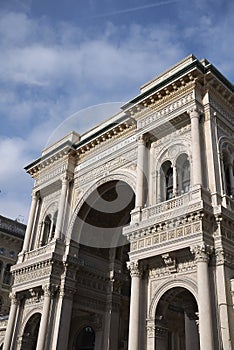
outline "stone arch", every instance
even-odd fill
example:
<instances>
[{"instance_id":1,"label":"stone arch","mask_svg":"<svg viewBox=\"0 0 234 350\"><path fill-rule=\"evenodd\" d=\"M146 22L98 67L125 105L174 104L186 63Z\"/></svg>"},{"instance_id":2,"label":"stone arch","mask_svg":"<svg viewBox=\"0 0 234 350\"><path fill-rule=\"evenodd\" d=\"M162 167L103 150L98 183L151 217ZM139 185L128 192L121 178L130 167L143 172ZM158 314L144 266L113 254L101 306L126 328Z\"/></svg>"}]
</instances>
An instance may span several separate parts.
<instances>
[{"instance_id":1,"label":"stone arch","mask_svg":"<svg viewBox=\"0 0 234 350\"><path fill-rule=\"evenodd\" d=\"M19 336L22 336L23 333L26 325L29 320L34 314L39 313L42 315L42 307L38 308L39 307L34 307L34 308L30 310L30 311L25 314L22 320L19 331Z\"/></svg>"},{"instance_id":2,"label":"stone arch","mask_svg":"<svg viewBox=\"0 0 234 350\"><path fill-rule=\"evenodd\" d=\"M228 195L234 195L234 139L230 137L225 136L221 136L218 141L219 167L220 165L220 180L222 187L222 193Z\"/></svg>"},{"instance_id":3,"label":"stone arch","mask_svg":"<svg viewBox=\"0 0 234 350\"><path fill-rule=\"evenodd\" d=\"M120 174L119 172L109 174L95 182L89 187L78 201L78 203L77 203L68 227L68 232L67 237L71 240L72 236L73 229L77 215L82 206L93 191L94 191L100 186L105 183L112 181L122 181L129 185L132 189L135 194L136 192L136 177L135 173L131 171L123 170Z\"/></svg>"},{"instance_id":4,"label":"stone arch","mask_svg":"<svg viewBox=\"0 0 234 350\"><path fill-rule=\"evenodd\" d=\"M149 310L149 318L153 320L155 316L157 307L160 300L164 294L172 288L181 287L188 290L194 297L198 305L198 295L196 282L191 279L185 277L183 278L176 278L174 279L170 278L165 281L158 286L154 292L154 295L150 303Z\"/></svg>"},{"instance_id":5,"label":"stone arch","mask_svg":"<svg viewBox=\"0 0 234 350\"><path fill-rule=\"evenodd\" d=\"M166 161L171 161L172 165L175 165L176 160L180 155L180 154L184 153L188 154L188 156L191 163L191 143L189 139L183 138L179 138L174 141L172 140L166 142L162 149L160 151L155 159L156 167L156 171L159 171L162 164Z\"/></svg>"},{"instance_id":6,"label":"stone arch","mask_svg":"<svg viewBox=\"0 0 234 350\"><path fill-rule=\"evenodd\" d=\"M47 244L54 236L57 218L58 209L58 205L57 201L54 201L50 203L42 210L40 221L38 226L40 228L38 233L39 235L39 240L38 244L41 246Z\"/></svg>"},{"instance_id":7,"label":"stone arch","mask_svg":"<svg viewBox=\"0 0 234 350\"><path fill-rule=\"evenodd\" d=\"M27 318L21 328L20 338L19 336L18 339L18 345L20 349L29 350L36 350L36 348L38 337L39 330L41 319L41 312L35 312L35 310L30 312L31 313L27 315Z\"/></svg>"}]
</instances>

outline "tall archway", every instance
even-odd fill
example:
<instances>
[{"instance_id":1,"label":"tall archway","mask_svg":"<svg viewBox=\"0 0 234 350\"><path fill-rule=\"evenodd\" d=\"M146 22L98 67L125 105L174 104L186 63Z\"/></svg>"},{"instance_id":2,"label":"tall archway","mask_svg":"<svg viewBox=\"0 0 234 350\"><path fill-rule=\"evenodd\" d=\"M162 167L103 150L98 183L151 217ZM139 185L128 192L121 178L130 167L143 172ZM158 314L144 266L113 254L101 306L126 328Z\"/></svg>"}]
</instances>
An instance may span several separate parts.
<instances>
[{"instance_id":1,"label":"tall archway","mask_svg":"<svg viewBox=\"0 0 234 350\"><path fill-rule=\"evenodd\" d=\"M197 303L193 295L186 289L182 287L175 287L164 293L157 306L155 318L156 325L155 350L200 350L197 320L198 316L198 308Z\"/></svg>"},{"instance_id":2,"label":"tall archway","mask_svg":"<svg viewBox=\"0 0 234 350\"><path fill-rule=\"evenodd\" d=\"M38 335L41 317L41 315L40 313L36 313L32 315L26 324L22 338L21 349L22 350L36 350Z\"/></svg>"},{"instance_id":3,"label":"tall archway","mask_svg":"<svg viewBox=\"0 0 234 350\"><path fill-rule=\"evenodd\" d=\"M115 248L127 244L127 240L122 234L122 228L130 222L130 213L135 205L135 195L131 187L126 182L119 180L113 180L102 184L93 191L84 202L79 211L74 224L72 238L79 243L86 246L98 248Z\"/></svg>"}]
</instances>

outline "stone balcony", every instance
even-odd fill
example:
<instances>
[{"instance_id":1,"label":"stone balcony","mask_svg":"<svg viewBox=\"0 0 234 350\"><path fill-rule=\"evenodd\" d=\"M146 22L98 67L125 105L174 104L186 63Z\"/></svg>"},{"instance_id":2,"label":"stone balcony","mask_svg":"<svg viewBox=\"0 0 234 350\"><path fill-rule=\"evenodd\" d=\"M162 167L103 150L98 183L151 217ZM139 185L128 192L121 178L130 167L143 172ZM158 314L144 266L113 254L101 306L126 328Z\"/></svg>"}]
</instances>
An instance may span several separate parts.
<instances>
[{"instance_id":1,"label":"stone balcony","mask_svg":"<svg viewBox=\"0 0 234 350\"><path fill-rule=\"evenodd\" d=\"M131 223L123 229L123 234L126 235L131 244L131 255L144 251L154 250L163 246L174 246L178 243L178 249L182 249L198 242L202 240L203 234L209 235L209 230L210 226L204 221L204 211L208 216L213 214L213 209L211 201L211 196L209 191L201 188L200 185L192 188L189 192L164 202L153 205L142 209L140 213L137 209L134 209L131 214Z\"/></svg>"}]
</instances>

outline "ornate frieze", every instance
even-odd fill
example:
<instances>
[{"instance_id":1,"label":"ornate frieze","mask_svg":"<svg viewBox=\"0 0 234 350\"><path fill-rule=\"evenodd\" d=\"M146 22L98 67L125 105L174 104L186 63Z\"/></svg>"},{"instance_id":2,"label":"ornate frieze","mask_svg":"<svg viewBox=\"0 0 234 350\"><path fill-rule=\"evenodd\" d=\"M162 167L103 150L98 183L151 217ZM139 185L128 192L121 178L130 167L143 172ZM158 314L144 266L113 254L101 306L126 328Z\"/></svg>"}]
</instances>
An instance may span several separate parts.
<instances>
[{"instance_id":1,"label":"ornate frieze","mask_svg":"<svg viewBox=\"0 0 234 350\"><path fill-rule=\"evenodd\" d=\"M62 174L67 170L68 164L66 163L61 164L56 166L57 167L51 166L49 169L41 171L35 179L35 186L38 187L41 185L46 183L52 180L59 179L61 175Z\"/></svg>"},{"instance_id":2,"label":"ornate frieze","mask_svg":"<svg viewBox=\"0 0 234 350\"><path fill-rule=\"evenodd\" d=\"M131 242L131 251L141 250L140 249L152 247L160 243L169 242L173 240L183 239L183 238L191 236L198 233L202 233L202 221L197 221L199 222L188 223L175 228L171 229L165 224L161 224L151 227L144 229L137 230L127 237ZM175 225L175 222L172 223Z\"/></svg>"},{"instance_id":3,"label":"ornate frieze","mask_svg":"<svg viewBox=\"0 0 234 350\"><path fill-rule=\"evenodd\" d=\"M76 183L76 186L81 186L86 183L90 183L92 181L97 179L107 173L114 170L115 169L120 168L124 165L136 159L137 155L137 149L133 149L126 153L107 162L102 165L101 165L97 168L96 166L94 169L83 175L78 176Z\"/></svg>"},{"instance_id":4,"label":"ornate frieze","mask_svg":"<svg viewBox=\"0 0 234 350\"><path fill-rule=\"evenodd\" d=\"M93 163L95 166L97 162L99 162L106 157L116 153L116 152L121 151L125 148L132 143L134 143L136 140L136 135L134 135L124 140L119 142L116 144L93 157L84 161L77 165L75 172L80 171L85 168L88 167L90 167Z\"/></svg>"},{"instance_id":5,"label":"ornate frieze","mask_svg":"<svg viewBox=\"0 0 234 350\"><path fill-rule=\"evenodd\" d=\"M52 270L52 266L53 266L51 261L45 260L46 261L39 262L36 264L27 266L16 271L13 271L14 277L14 284L16 285L24 282L33 281L42 278L44 278L50 274Z\"/></svg>"},{"instance_id":6,"label":"ornate frieze","mask_svg":"<svg viewBox=\"0 0 234 350\"><path fill-rule=\"evenodd\" d=\"M156 122L161 120L164 117L170 115L178 110L179 110L180 114L182 109L186 110L188 105L192 102L194 101L194 92L192 91L173 102L169 103L164 107L143 118L138 121L138 128L144 128ZM147 109L144 110L147 111Z\"/></svg>"}]
</instances>

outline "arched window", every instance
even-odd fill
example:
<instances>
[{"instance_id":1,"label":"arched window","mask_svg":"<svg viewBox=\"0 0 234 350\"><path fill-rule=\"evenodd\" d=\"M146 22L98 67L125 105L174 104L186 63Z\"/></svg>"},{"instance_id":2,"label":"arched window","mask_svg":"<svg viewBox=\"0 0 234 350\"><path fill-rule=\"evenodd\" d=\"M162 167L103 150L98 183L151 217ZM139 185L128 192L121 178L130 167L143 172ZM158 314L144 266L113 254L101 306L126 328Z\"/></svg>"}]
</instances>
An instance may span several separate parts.
<instances>
[{"instance_id":1,"label":"arched window","mask_svg":"<svg viewBox=\"0 0 234 350\"><path fill-rule=\"evenodd\" d=\"M3 268L3 263L0 259L0 284L2 282L1 279Z\"/></svg>"},{"instance_id":2,"label":"arched window","mask_svg":"<svg viewBox=\"0 0 234 350\"><path fill-rule=\"evenodd\" d=\"M189 191L190 185L190 164L189 160L185 160L182 166L182 191L185 193Z\"/></svg>"},{"instance_id":3,"label":"arched window","mask_svg":"<svg viewBox=\"0 0 234 350\"><path fill-rule=\"evenodd\" d=\"M57 210L52 217L51 213L47 215L42 223L42 231L40 243L41 246L45 245L50 241L53 239L55 232L57 217Z\"/></svg>"},{"instance_id":4,"label":"arched window","mask_svg":"<svg viewBox=\"0 0 234 350\"><path fill-rule=\"evenodd\" d=\"M51 220L50 215L47 215L44 220L42 228L43 231L42 234L41 244L42 246L48 243L49 235L51 227Z\"/></svg>"},{"instance_id":5,"label":"arched window","mask_svg":"<svg viewBox=\"0 0 234 350\"><path fill-rule=\"evenodd\" d=\"M177 181L177 191L178 195L181 195L188 192L190 188L190 163L188 157L189 156L185 153L181 154L180 155L176 161Z\"/></svg>"},{"instance_id":6,"label":"arched window","mask_svg":"<svg viewBox=\"0 0 234 350\"><path fill-rule=\"evenodd\" d=\"M163 163L160 170L160 196L162 201L171 199L173 196L173 172L172 163L169 161L167 161Z\"/></svg>"},{"instance_id":7,"label":"arched window","mask_svg":"<svg viewBox=\"0 0 234 350\"><path fill-rule=\"evenodd\" d=\"M166 198L167 200L172 198L173 196L173 168L169 168L165 176L166 182Z\"/></svg>"},{"instance_id":8,"label":"arched window","mask_svg":"<svg viewBox=\"0 0 234 350\"><path fill-rule=\"evenodd\" d=\"M85 327L80 331L80 332L77 337L75 345L74 350L94 350L95 342L95 334L93 328L89 326Z\"/></svg>"},{"instance_id":9,"label":"arched window","mask_svg":"<svg viewBox=\"0 0 234 350\"><path fill-rule=\"evenodd\" d=\"M3 283L9 285L11 284L11 274L10 270L12 265L11 264L7 264L5 268L3 279Z\"/></svg>"},{"instance_id":10,"label":"arched window","mask_svg":"<svg viewBox=\"0 0 234 350\"><path fill-rule=\"evenodd\" d=\"M224 173L223 175L224 189L224 193L229 196L232 195L232 186L233 170L233 166L230 155L228 152L224 151L223 154L223 169Z\"/></svg>"}]
</instances>

